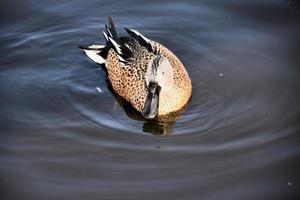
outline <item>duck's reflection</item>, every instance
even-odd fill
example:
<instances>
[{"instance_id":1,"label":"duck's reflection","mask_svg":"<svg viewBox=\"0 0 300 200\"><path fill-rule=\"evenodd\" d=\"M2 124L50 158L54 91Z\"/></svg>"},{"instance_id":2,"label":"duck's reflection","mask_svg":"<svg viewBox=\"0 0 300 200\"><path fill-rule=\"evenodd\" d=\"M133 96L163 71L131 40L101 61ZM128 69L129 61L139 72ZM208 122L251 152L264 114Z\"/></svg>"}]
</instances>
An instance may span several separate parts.
<instances>
[{"instance_id":1,"label":"duck's reflection","mask_svg":"<svg viewBox=\"0 0 300 200\"><path fill-rule=\"evenodd\" d=\"M155 120L154 120L145 121L143 127L143 132L147 133L151 133L153 135L171 135L173 132L173 127L175 123L175 121L167 122L162 122Z\"/></svg>"}]
</instances>

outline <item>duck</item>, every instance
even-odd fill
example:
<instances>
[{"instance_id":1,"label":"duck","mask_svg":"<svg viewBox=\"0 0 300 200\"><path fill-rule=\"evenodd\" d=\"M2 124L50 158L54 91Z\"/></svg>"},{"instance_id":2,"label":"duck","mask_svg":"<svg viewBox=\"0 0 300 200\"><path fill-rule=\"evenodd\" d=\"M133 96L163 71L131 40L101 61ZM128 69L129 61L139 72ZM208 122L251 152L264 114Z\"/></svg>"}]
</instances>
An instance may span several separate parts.
<instances>
[{"instance_id":1,"label":"duck","mask_svg":"<svg viewBox=\"0 0 300 200\"><path fill-rule=\"evenodd\" d=\"M181 110L186 106L190 99L192 94L192 84L188 72L182 63L174 53L162 44L153 40L149 39L136 30L127 28L124 28L129 36L119 36L111 15L109 16L107 25L105 25L105 31L102 32L105 40L105 45L83 45L79 46L91 60L103 66L107 71L108 79L114 91L120 96L130 103L132 107L136 110L145 118L151 120L166 116Z\"/></svg>"}]
</instances>

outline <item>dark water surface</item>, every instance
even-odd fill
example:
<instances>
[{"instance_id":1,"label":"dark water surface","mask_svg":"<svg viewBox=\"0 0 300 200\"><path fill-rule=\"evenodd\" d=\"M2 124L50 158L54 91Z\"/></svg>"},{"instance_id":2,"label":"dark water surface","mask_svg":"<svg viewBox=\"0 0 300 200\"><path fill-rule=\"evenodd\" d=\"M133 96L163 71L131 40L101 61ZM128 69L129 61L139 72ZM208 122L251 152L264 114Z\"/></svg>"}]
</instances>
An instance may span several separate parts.
<instances>
[{"instance_id":1,"label":"dark water surface","mask_svg":"<svg viewBox=\"0 0 300 200\"><path fill-rule=\"evenodd\" d=\"M70 1L57 0L35 1L6 1L1 1L0 64L0 188L1 200L12 199L70 199L74 200L115 199L300 199L300 140L300 91L300 10L298 1L270 0L236 1L153 1ZM104 71L97 65L93 63L78 49L76 45L104 41L101 35L107 15L112 15L122 35L124 27L134 28L169 47L185 64L193 83L193 97L182 117L175 122L155 124L136 119L133 112L109 90Z\"/></svg>"}]
</instances>

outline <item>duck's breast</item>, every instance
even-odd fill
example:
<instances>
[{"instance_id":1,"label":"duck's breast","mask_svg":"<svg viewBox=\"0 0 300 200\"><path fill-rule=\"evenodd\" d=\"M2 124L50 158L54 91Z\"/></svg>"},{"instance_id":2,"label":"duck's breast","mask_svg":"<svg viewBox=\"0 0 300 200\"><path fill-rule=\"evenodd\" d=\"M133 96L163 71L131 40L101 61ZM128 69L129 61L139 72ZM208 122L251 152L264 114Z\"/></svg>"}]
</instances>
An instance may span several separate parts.
<instances>
[{"instance_id":1,"label":"duck's breast","mask_svg":"<svg viewBox=\"0 0 300 200\"><path fill-rule=\"evenodd\" d=\"M156 42L152 42L154 43L152 44L162 55L166 57L172 66L173 70L173 78L172 85L173 83L172 91L161 91L159 105L159 115L163 115L167 114L171 112L175 112L181 109L186 105L189 100L191 96L192 88L191 81L187 72L184 66L178 58L168 49L162 45Z\"/></svg>"}]
</instances>

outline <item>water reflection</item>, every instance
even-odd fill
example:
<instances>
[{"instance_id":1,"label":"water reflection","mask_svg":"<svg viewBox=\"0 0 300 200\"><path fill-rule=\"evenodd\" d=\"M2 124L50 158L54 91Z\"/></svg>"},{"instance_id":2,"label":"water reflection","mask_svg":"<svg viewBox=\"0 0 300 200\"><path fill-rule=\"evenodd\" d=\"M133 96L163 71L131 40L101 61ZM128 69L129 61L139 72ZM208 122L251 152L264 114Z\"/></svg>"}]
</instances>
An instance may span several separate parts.
<instances>
[{"instance_id":1,"label":"water reflection","mask_svg":"<svg viewBox=\"0 0 300 200\"><path fill-rule=\"evenodd\" d=\"M173 133L173 129L175 122L176 121L166 122L162 122L154 120L150 121L145 121L144 125L143 126L143 132L152 134L153 135L161 135L168 136L172 134Z\"/></svg>"}]
</instances>

